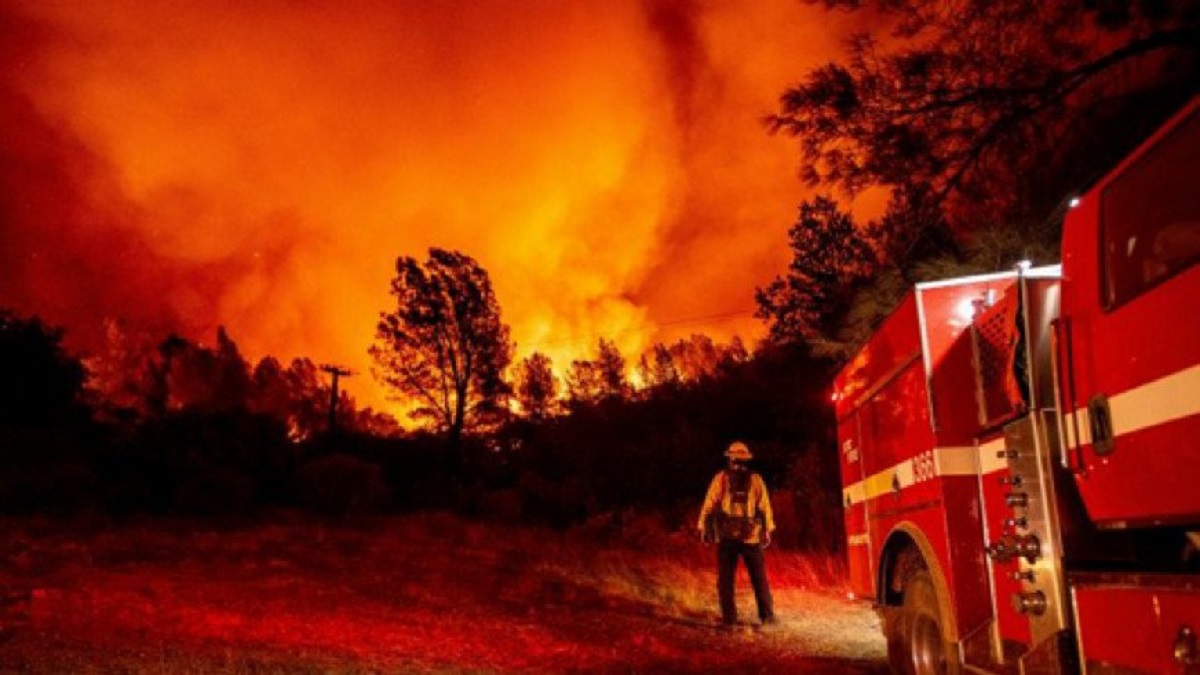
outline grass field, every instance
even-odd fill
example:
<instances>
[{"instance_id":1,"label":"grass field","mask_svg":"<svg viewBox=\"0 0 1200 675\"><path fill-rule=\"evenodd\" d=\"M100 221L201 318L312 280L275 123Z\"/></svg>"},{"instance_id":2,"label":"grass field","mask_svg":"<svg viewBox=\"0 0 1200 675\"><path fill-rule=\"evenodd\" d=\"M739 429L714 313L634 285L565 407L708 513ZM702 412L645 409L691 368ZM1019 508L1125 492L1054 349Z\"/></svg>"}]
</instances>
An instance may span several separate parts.
<instances>
[{"instance_id":1,"label":"grass field","mask_svg":"<svg viewBox=\"0 0 1200 675\"><path fill-rule=\"evenodd\" d=\"M133 523L5 520L0 572L6 589L28 589L32 597L4 614L13 631L0 647L0 673L363 673L756 672L885 673L877 621L867 606L846 600L835 562L768 550L768 565L781 624L762 630L719 631L715 626L715 569L712 550L681 535L669 535L652 526L581 529L567 533L470 522L439 513L337 525L279 518L270 524L224 528L166 519ZM739 577L739 603L744 617L755 616L744 573Z\"/></svg>"}]
</instances>

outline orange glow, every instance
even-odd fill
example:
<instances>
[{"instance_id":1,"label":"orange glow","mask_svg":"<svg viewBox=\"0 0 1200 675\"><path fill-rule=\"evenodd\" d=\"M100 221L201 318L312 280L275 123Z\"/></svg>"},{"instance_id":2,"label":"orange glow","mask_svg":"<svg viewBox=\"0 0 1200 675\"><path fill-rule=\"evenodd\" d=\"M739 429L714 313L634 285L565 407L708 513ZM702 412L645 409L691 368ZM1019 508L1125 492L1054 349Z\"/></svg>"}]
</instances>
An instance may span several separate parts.
<instances>
[{"instance_id":1,"label":"orange glow","mask_svg":"<svg viewBox=\"0 0 1200 675\"><path fill-rule=\"evenodd\" d=\"M341 3L330 0L195 3L179 0L27 1L0 8L0 131L7 151L0 170L0 206L15 243L1 252L0 304L37 312L84 338L115 314L202 337L223 323L248 357L306 355L366 372L375 321L390 300L387 290L397 255L423 256L430 245L464 250L488 268L521 357L536 349L550 355L560 372L572 359L590 356L599 337L611 337L631 361L651 344L703 331L721 342L738 333L751 341L763 332L753 309L753 288L781 271L788 258L785 236L802 194L791 140L767 135L760 122L785 86L834 54L851 18L797 2L691 4L659 0L600 2ZM380 406L384 396L369 376L347 383L359 401Z\"/></svg>"}]
</instances>

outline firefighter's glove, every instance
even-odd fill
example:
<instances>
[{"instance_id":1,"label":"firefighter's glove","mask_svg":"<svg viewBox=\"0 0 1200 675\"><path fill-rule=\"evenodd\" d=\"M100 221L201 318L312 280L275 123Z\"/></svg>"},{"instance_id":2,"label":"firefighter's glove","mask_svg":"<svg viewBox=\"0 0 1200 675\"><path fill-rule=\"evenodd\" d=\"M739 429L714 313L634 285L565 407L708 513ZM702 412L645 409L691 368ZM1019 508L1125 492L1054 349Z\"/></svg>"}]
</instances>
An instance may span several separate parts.
<instances>
[{"instance_id":1,"label":"firefighter's glove","mask_svg":"<svg viewBox=\"0 0 1200 675\"><path fill-rule=\"evenodd\" d=\"M764 549L770 546L772 541L772 537L771 532L764 530L762 538L762 546Z\"/></svg>"}]
</instances>

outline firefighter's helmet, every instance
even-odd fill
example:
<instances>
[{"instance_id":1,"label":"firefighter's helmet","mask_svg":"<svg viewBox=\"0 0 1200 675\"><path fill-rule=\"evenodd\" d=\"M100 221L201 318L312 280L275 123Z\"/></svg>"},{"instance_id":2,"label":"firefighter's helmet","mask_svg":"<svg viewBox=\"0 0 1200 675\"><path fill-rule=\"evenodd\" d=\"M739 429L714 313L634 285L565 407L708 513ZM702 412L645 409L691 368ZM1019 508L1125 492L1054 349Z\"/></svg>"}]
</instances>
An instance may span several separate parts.
<instances>
[{"instance_id":1,"label":"firefighter's helmet","mask_svg":"<svg viewBox=\"0 0 1200 675\"><path fill-rule=\"evenodd\" d=\"M752 459L752 455L748 447L744 442L736 441L730 444L725 454L729 458L735 460L743 460L743 461Z\"/></svg>"}]
</instances>

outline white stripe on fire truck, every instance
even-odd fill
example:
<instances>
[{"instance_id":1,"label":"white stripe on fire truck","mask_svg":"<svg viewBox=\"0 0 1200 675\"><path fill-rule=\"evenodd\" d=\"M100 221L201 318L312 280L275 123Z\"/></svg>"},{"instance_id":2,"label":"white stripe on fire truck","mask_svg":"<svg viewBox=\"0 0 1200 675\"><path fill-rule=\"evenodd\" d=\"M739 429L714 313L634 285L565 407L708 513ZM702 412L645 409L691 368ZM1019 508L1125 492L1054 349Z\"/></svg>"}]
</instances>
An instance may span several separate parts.
<instances>
[{"instance_id":1,"label":"white stripe on fire truck","mask_svg":"<svg viewBox=\"0 0 1200 675\"><path fill-rule=\"evenodd\" d=\"M914 484L939 476L976 476L978 471L976 448L969 446L948 446L933 448L871 475L843 488L843 504L850 505L863 502L893 491L900 491Z\"/></svg>"},{"instance_id":2,"label":"white stripe on fire truck","mask_svg":"<svg viewBox=\"0 0 1200 675\"><path fill-rule=\"evenodd\" d=\"M935 463L936 475L940 476L955 475L969 475L973 476L978 474L978 452L974 446L948 446L935 448L933 454Z\"/></svg>"},{"instance_id":3,"label":"white stripe on fire truck","mask_svg":"<svg viewBox=\"0 0 1200 675\"><path fill-rule=\"evenodd\" d=\"M847 542L850 546L861 545L868 545L870 542L870 537L868 533L861 533L857 534L852 534L847 536Z\"/></svg>"},{"instance_id":4,"label":"white stripe on fire truck","mask_svg":"<svg viewBox=\"0 0 1200 675\"><path fill-rule=\"evenodd\" d=\"M1004 440L1000 438L988 442L978 448L959 446L938 447L898 463L844 488L842 501L847 505L864 502L889 492L902 490L912 485L916 475L923 480L937 476L962 476L993 473L1006 467L1006 462L999 452L1005 449ZM1200 364L1110 397L1109 404L1114 436L1120 436L1200 413ZM1075 410L1075 415L1083 444L1091 444L1088 410L1085 406ZM1074 427L1068 414L1066 424L1067 437L1073 437Z\"/></svg>"},{"instance_id":5,"label":"white stripe on fire truck","mask_svg":"<svg viewBox=\"0 0 1200 675\"><path fill-rule=\"evenodd\" d=\"M1006 449L1004 438L1001 437L987 442L981 445L978 449L980 472L983 476L1007 468L1007 461L1001 453Z\"/></svg>"},{"instance_id":6,"label":"white stripe on fire truck","mask_svg":"<svg viewBox=\"0 0 1200 675\"><path fill-rule=\"evenodd\" d=\"M1190 416L1200 414L1200 363L1164 377L1115 395L1109 398L1110 419L1113 426L1113 434L1117 437ZM1066 433L1072 447L1081 444L1074 437L1075 426L1072 422L1072 416L1077 422L1083 445L1091 444L1090 420L1087 407L1083 405L1065 420Z\"/></svg>"},{"instance_id":7,"label":"white stripe on fire truck","mask_svg":"<svg viewBox=\"0 0 1200 675\"><path fill-rule=\"evenodd\" d=\"M859 481L843 489L843 502L848 505L862 502L866 500L865 485L865 481Z\"/></svg>"}]
</instances>

